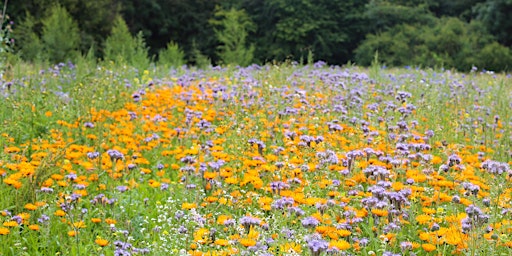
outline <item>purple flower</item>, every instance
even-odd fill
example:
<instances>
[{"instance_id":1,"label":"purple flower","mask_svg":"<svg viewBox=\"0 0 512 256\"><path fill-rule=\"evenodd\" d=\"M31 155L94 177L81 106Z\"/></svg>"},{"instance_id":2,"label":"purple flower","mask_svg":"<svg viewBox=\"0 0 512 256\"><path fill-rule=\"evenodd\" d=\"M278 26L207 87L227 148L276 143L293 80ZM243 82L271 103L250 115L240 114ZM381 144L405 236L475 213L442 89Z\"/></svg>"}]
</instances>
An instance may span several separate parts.
<instances>
[{"instance_id":1,"label":"purple flower","mask_svg":"<svg viewBox=\"0 0 512 256\"><path fill-rule=\"evenodd\" d=\"M84 127L87 128L94 128L95 127L93 123L91 122L86 122L85 124L84 122Z\"/></svg>"},{"instance_id":2,"label":"purple flower","mask_svg":"<svg viewBox=\"0 0 512 256\"><path fill-rule=\"evenodd\" d=\"M320 255L320 253L328 249L329 243L321 238L315 237L308 241L307 240L307 245L310 250L311 250L313 256L314 255Z\"/></svg>"},{"instance_id":3,"label":"purple flower","mask_svg":"<svg viewBox=\"0 0 512 256\"><path fill-rule=\"evenodd\" d=\"M88 158L92 160L97 158L101 155L100 154L99 152L88 152L87 155Z\"/></svg>"},{"instance_id":4,"label":"purple flower","mask_svg":"<svg viewBox=\"0 0 512 256\"><path fill-rule=\"evenodd\" d=\"M120 160L124 160L124 154L118 151L118 150L110 149L112 150L108 150L107 153L111 159L111 161L116 162L114 161Z\"/></svg>"},{"instance_id":5,"label":"purple flower","mask_svg":"<svg viewBox=\"0 0 512 256\"><path fill-rule=\"evenodd\" d=\"M128 189L128 187L126 186L117 186L116 188L118 191L122 193L127 191Z\"/></svg>"},{"instance_id":6,"label":"purple flower","mask_svg":"<svg viewBox=\"0 0 512 256\"><path fill-rule=\"evenodd\" d=\"M302 226L306 228L313 228L320 224L320 223L316 218L312 217L305 217L301 222Z\"/></svg>"}]
</instances>

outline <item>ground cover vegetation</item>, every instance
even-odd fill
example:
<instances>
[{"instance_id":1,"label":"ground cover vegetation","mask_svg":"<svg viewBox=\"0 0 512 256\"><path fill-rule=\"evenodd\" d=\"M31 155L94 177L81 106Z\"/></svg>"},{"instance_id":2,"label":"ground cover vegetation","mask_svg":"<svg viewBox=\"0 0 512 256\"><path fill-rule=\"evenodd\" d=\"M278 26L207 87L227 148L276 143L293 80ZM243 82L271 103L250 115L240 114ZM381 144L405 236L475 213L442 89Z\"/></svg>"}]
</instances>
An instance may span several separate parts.
<instances>
[{"instance_id":1,"label":"ground cover vegetation","mask_svg":"<svg viewBox=\"0 0 512 256\"><path fill-rule=\"evenodd\" d=\"M511 254L511 128L511 76L476 70L468 74L420 69L387 69L375 64L369 68L327 66L322 62L304 66L295 64L199 69L194 68L138 70L134 67L114 65L110 62L90 64L85 57L75 64L64 63L42 69L24 64L14 67L13 80L1 88L0 187L0 238L2 255L263 255L504 255Z\"/></svg>"},{"instance_id":2,"label":"ground cover vegetation","mask_svg":"<svg viewBox=\"0 0 512 256\"><path fill-rule=\"evenodd\" d=\"M159 59L168 60L167 45L178 47L183 54L185 63L198 65L213 64L247 65L251 63L261 64L290 60L305 63L308 56L334 64L342 65L348 62L369 66L377 51L381 62L389 66L413 66L454 68L461 71L470 71L473 65L483 69L498 71L510 69L512 39L510 34L512 22L507 16L512 10L512 3L508 0L470 0L449 2L437 0L406 1L398 0L331 1L325 0L249 0L245 1L217 0L168 1L158 0L131 1L121 0L84 1L72 0L29 0L7 6L7 11L14 22L15 51L26 61L49 61L55 64L62 61L62 55L72 59L74 54L63 54L73 50L84 54L91 50L97 58L108 58L107 38L113 33L112 28L119 24L119 19L123 19L127 30L145 44L149 57L153 62ZM56 29L69 40L58 40ZM51 49L61 49L60 53L53 53Z\"/></svg>"},{"instance_id":3,"label":"ground cover vegetation","mask_svg":"<svg viewBox=\"0 0 512 256\"><path fill-rule=\"evenodd\" d=\"M189 20L180 37L156 41L129 13L153 16L159 23L163 3L148 1L147 8L113 1L69 1L48 5L48 1L22 1L11 10L34 10L49 6L45 13L27 11L18 27L3 12L0 41L0 255L510 255L512 251L512 150L512 76L483 69L506 70L507 37L485 22L500 20L496 10L506 10L508 1L462 1L457 4L372 1L363 6L352 2L294 1L251 1L235 3L208 1L167 1L168 5L198 12L175 12ZM360 45L350 35L362 27L334 26L329 15L309 16L305 9L330 11L353 22L363 16L336 13L350 7L362 9L365 19L374 19L370 34ZM353 55L370 66L364 67L351 65L337 66L315 59ZM261 30L261 23L280 21L271 34ZM188 37L203 25L208 38ZM157 59L151 57L158 41L162 48ZM268 54L260 52L264 40L277 43L267 45ZM318 45L305 45L305 38L320 40ZM161 23L167 31L176 23ZM97 14L87 21L76 17ZM267 14L256 18L255 9ZM337 42L327 38L335 32ZM478 18L473 19L475 10L480 10ZM451 67L469 71L462 74Z\"/></svg>"}]
</instances>

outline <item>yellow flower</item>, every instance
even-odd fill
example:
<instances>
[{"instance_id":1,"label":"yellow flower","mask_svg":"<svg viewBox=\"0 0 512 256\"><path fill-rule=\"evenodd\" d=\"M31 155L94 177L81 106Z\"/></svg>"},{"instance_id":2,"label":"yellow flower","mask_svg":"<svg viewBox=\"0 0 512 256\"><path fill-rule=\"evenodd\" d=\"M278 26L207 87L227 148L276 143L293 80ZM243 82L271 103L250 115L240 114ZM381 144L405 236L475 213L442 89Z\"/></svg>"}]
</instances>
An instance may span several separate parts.
<instances>
[{"instance_id":1,"label":"yellow flower","mask_svg":"<svg viewBox=\"0 0 512 256\"><path fill-rule=\"evenodd\" d=\"M421 225L428 223L431 219L431 216L424 214L420 215L419 214L416 218L416 221Z\"/></svg>"},{"instance_id":2,"label":"yellow flower","mask_svg":"<svg viewBox=\"0 0 512 256\"><path fill-rule=\"evenodd\" d=\"M73 227L78 228L85 228L86 226L84 222L82 221L78 221L80 222L75 222L73 223Z\"/></svg>"},{"instance_id":3,"label":"yellow flower","mask_svg":"<svg viewBox=\"0 0 512 256\"><path fill-rule=\"evenodd\" d=\"M300 253L302 252L301 245L296 243L290 242L288 243L286 243L280 247L282 253L283 252L284 254L289 253L295 252L296 253Z\"/></svg>"}]
</instances>

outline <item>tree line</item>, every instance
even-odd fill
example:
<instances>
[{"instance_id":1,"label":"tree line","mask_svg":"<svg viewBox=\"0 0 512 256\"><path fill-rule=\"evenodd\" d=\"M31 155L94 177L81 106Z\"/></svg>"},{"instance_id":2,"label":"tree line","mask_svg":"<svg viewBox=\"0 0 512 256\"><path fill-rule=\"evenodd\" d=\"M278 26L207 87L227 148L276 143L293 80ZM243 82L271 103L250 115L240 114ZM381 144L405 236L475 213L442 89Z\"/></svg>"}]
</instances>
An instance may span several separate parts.
<instances>
[{"instance_id":1,"label":"tree line","mask_svg":"<svg viewBox=\"0 0 512 256\"><path fill-rule=\"evenodd\" d=\"M270 62L323 60L330 64L343 64L350 62L360 65L369 65L376 60L390 66L400 66L441 67L467 71L474 66L497 71L510 70L512 63L512 21L508 16L512 11L512 0L465 0L455 1L433 0L136 0L26 0L7 5L7 12L13 21L14 53L26 61L46 60L53 62L64 61L80 54L89 54L97 58L128 62L149 63L154 61L173 66L186 64L205 65L229 64L238 65L261 64Z\"/></svg>"}]
</instances>

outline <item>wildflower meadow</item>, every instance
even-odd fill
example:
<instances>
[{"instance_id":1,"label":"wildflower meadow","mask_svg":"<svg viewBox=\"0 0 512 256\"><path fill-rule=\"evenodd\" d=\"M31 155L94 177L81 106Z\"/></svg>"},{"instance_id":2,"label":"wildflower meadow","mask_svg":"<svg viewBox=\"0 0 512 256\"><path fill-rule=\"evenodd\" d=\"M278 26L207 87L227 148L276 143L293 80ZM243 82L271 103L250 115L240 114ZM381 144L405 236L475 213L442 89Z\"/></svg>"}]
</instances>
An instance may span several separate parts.
<instances>
[{"instance_id":1,"label":"wildflower meadow","mask_svg":"<svg viewBox=\"0 0 512 256\"><path fill-rule=\"evenodd\" d=\"M0 255L390 255L512 255L512 249L512 128L512 76L474 69L467 73L433 69L339 66L330 66L322 62L306 65L291 63L258 66L165 69L153 66L145 70L106 62L95 66L80 61L41 68L36 65L12 66L12 79L0 87Z\"/></svg>"}]
</instances>

